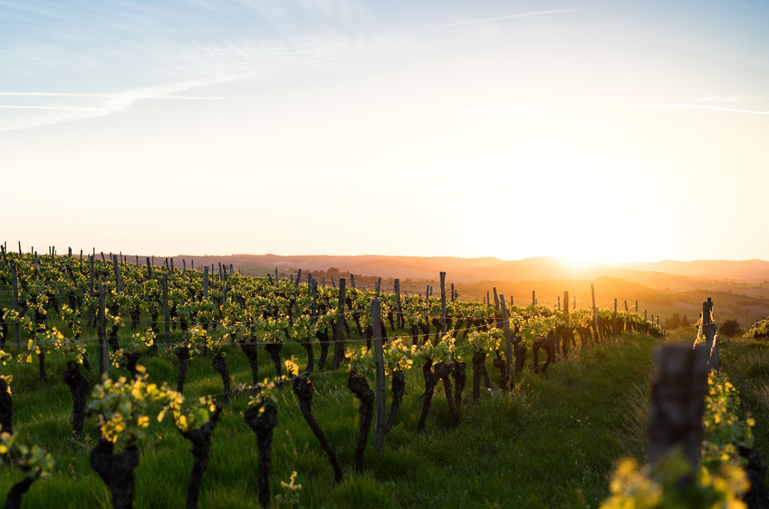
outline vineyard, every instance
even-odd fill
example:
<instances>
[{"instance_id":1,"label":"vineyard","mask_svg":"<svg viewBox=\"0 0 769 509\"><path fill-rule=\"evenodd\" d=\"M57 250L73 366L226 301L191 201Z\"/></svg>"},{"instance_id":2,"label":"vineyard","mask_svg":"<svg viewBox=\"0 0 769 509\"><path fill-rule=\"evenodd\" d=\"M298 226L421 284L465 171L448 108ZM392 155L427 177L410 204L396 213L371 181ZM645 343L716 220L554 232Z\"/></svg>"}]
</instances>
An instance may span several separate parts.
<instances>
[{"instance_id":1,"label":"vineyard","mask_svg":"<svg viewBox=\"0 0 769 509\"><path fill-rule=\"evenodd\" d=\"M428 486L434 482L419 475L454 461L451 443L464 443L478 432L530 437L536 430L522 430L528 403L539 402L534 413L568 411L574 407L560 400L549 380L562 380L575 394L560 394L562 400L580 394L575 378L618 368L611 363L630 360L637 365L662 334L660 327L632 312L603 309L569 311L566 295L563 309L533 304L526 307L509 305L501 294L483 303L461 298L442 284L440 297L400 294L397 284L393 293L357 289L343 278L326 286L312 278L246 277L226 267L178 268L130 263L119 260L4 252L0 272L1 337L0 421L3 432L0 450L18 470L2 470L10 507L19 507L23 497L61 497L60 506L94 507L171 506L205 507L318 505L345 506L358 497L362 505L387 505L393 497L402 505L452 505L458 495L444 485L444 502L399 498L392 480L412 475ZM603 499L605 475L595 471L595 478L567 494L571 504ZM610 466L617 453L607 447L601 472ZM582 431L584 417L570 415L567 422ZM403 457L417 469L395 473ZM540 450L542 464L559 460ZM628 375L618 370L614 375L618 386ZM499 500L485 492L472 500ZM600 389L616 400L618 389ZM644 368L633 373L643 384ZM426 442L413 448L414 437Z\"/></svg>"}]
</instances>

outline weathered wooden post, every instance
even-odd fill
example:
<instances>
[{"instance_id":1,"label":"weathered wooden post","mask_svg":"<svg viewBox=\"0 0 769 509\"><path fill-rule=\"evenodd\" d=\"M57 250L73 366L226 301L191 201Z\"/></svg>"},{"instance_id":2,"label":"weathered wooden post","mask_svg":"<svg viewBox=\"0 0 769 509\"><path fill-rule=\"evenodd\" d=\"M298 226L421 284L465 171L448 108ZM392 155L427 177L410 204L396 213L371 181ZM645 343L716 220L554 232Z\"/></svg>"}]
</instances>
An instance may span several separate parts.
<instances>
[{"instance_id":1,"label":"weathered wooden post","mask_svg":"<svg viewBox=\"0 0 769 509\"><path fill-rule=\"evenodd\" d=\"M537 303L536 295L536 291L534 289L532 292L532 305L536 305Z\"/></svg>"},{"instance_id":2,"label":"weathered wooden post","mask_svg":"<svg viewBox=\"0 0 769 509\"><path fill-rule=\"evenodd\" d=\"M492 288L493 292L495 307L495 311L499 312L500 309L499 298L498 296L496 287L494 287Z\"/></svg>"},{"instance_id":3,"label":"weathered wooden post","mask_svg":"<svg viewBox=\"0 0 769 509\"><path fill-rule=\"evenodd\" d=\"M162 291L164 319L164 323L165 345L167 348L171 346L170 339L170 324L169 315L168 292L168 275L163 273L162 286Z\"/></svg>"},{"instance_id":4,"label":"weathered wooden post","mask_svg":"<svg viewBox=\"0 0 769 509\"><path fill-rule=\"evenodd\" d=\"M441 303L441 317L440 321L441 325L441 337L445 336L447 332L446 309L446 299L445 282L446 272L440 272ZM496 291L495 294L496 297Z\"/></svg>"},{"instance_id":5,"label":"weathered wooden post","mask_svg":"<svg viewBox=\"0 0 769 509\"><path fill-rule=\"evenodd\" d=\"M712 302L703 302L702 327L705 338L705 348L708 354L707 365L708 371L713 370L719 371L720 367L719 351L716 334L716 327L712 320L711 312L712 308Z\"/></svg>"},{"instance_id":6,"label":"weathered wooden post","mask_svg":"<svg viewBox=\"0 0 769 509\"><path fill-rule=\"evenodd\" d=\"M122 289L119 264L117 255L115 255L113 259L113 267L114 273L116 280L116 289L118 294L121 294Z\"/></svg>"},{"instance_id":7,"label":"weathered wooden post","mask_svg":"<svg viewBox=\"0 0 769 509\"><path fill-rule=\"evenodd\" d=\"M345 290L346 278L340 278L339 283L339 295L337 313L337 321L334 333L334 355L332 367L333 370L338 370L344 355L344 346L343 339L345 316L344 318L345 302Z\"/></svg>"},{"instance_id":8,"label":"weathered wooden post","mask_svg":"<svg viewBox=\"0 0 769 509\"><path fill-rule=\"evenodd\" d=\"M619 299L615 298L614 299L614 305L613 324L612 329L613 331L613 335L616 336L618 335L617 326L618 301L618 300Z\"/></svg>"},{"instance_id":9,"label":"weathered wooden post","mask_svg":"<svg viewBox=\"0 0 769 509\"><path fill-rule=\"evenodd\" d=\"M356 287L354 279L354 274L350 273L350 276L351 288L355 289Z\"/></svg>"},{"instance_id":10,"label":"weathered wooden post","mask_svg":"<svg viewBox=\"0 0 769 509\"><path fill-rule=\"evenodd\" d=\"M206 301L208 300L209 280L209 270L207 265L205 266L204 267L204 279L203 283L204 299Z\"/></svg>"},{"instance_id":11,"label":"weathered wooden post","mask_svg":"<svg viewBox=\"0 0 769 509\"><path fill-rule=\"evenodd\" d=\"M595 332L596 342L598 342L600 333L598 325L598 320L596 302L595 295L594 284L591 284L592 305L593 309L593 317Z\"/></svg>"},{"instance_id":12,"label":"weathered wooden post","mask_svg":"<svg viewBox=\"0 0 769 509\"><path fill-rule=\"evenodd\" d=\"M97 329L99 349L99 373L100 377L109 376L109 354L106 333L106 315L105 311L106 303L106 294L104 285L100 283L99 288L98 317L97 322Z\"/></svg>"},{"instance_id":13,"label":"weathered wooden post","mask_svg":"<svg viewBox=\"0 0 769 509\"><path fill-rule=\"evenodd\" d=\"M374 353L376 365L375 420L374 430L375 434L374 441L376 450L382 449L384 439L386 403L385 381L383 347L380 329L381 315L381 304L379 298L372 299L372 322L374 345Z\"/></svg>"},{"instance_id":14,"label":"weathered wooden post","mask_svg":"<svg viewBox=\"0 0 769 509\"><path fill-rule=\"evenodd\" d=\"M12 275L13 297L13 307L14 311L18 314L19 310L19 303L18 280L17 269L16 264L12 264L11 267ZM20 324L17 319L14 324L14 335L15 345L18 349L21 347L20 336Z\"/></svg>"},{"instance_id":15,"label":"weathered wooden post","mask_svg":"<svg viewBox=\"0 0 769 509\"><path fill-rule=\"evenodd\" d=\"M513 359L512 340L510 335L510 331L508 315L504 299L502 295L501 301L502 317L505 340L505 350L508 390L512 389L513 383L513 377L514 373L513 368Z\"/></svg>"},{"instance_id":16,"label":"weathered wooden post","mask_svg":"<svg viewBox=\"0 0 769 509\"><path fill-rule=\"evenodd\" d=\"M700 346L693 349L686 345L664 345L655 349L654 356L656 370L651 386L651 403L648 435L649 439L648 455L650 464L657 463L673 446L681 446L683 454L693 466L697 466L702 441L703 427L702 421L705 405L705 396L708 386L708 350Z\"/></svg>"},{"instance_id":17,"label":"weathered wooden post","mask_svg":"<svg viewBox=\"0 0 769 509\"><path fill-rule=\"evenodd\" d=\"M396 306L397 320L398 328L402 329L405 328L405 325L401 306L400 285L399 280L397 277L394 281L394 289L396 296Z\"/></svg>"}]
</instances>

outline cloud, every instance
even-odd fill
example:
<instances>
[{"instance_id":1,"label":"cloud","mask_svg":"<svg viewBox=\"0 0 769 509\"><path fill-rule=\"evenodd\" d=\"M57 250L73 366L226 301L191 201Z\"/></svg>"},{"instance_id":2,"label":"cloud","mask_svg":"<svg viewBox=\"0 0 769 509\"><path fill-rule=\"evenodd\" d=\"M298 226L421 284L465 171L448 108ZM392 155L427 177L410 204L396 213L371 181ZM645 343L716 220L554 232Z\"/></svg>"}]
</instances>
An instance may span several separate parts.
<instances>
[{"instance_id":1,"label":"cloud","mask_svg":"<svg viewBox=\"0 0 769 509\"><path fill-rule=\"evenodd\" d=\"M458 113L459 115L463 115L486 112L493 112L517 110L523 109L538 108L566 105L587 102L584 100L574 100L572 101L556 102L536 104L519 105L500 107L494 107L476 108L468 109Z\"/></svg>"},{"instance_id":2,"label":"cloud","mask_svg":"<svg viewBox=\"0 0 769 509\"><path fill-rule=\"evenodd\" d=\"M473 19L437 25L431 25L418 28L414 32L432 29L448 28L462 26L479 23L486 23L502 21L513 19L523 18L546 15L553 14L579 11L585 8L573 8L571 9L546 10L492 17Z\"/></svg>"},{"instance_id":3,"label":"cloud","mask_svg":"<svg viewBox=\"0 0 769 509\"><path fill-rule=\"evenodd\" d=\"M643 108L670 108L693 109L715 110L720 111L724 111L744 113L765 115L769 115L769 111L758 111L739 109L715 106L688 104L674 104L660 105L646 104L624 103L622 105Z\"/></svg>"},{"instance_id":4,"label":"cloud","mask_svg":"<svg viewBox=\"0 0 769 509\"><path fill-rule=\"evenodd\" d=\"M151 99L190 100L252 100L256 99L216 95L181 95L189 90L252 77L266 77L294 68L322 68L333 62L356 55L367 45L359 41L331 37L321 38L304 37L275 42L259 43L251 40L239 41L221 45L183 45L167 46L152 55L154 64L165 69L156 79L163 80L160 84L108 93L98 92L0 92L0 97L27 101L22 104L8 104L0 106L1 110L18 113L5 115L0 120L0 131L23 129L77 120L103 117L124 111L139 101ZM33 103L45 98L78 99L78 106L42 104ZM124 62L136 57L136 47L131 55L118 54L108 60L115 62Z\"/></svg>"}]
</instances>

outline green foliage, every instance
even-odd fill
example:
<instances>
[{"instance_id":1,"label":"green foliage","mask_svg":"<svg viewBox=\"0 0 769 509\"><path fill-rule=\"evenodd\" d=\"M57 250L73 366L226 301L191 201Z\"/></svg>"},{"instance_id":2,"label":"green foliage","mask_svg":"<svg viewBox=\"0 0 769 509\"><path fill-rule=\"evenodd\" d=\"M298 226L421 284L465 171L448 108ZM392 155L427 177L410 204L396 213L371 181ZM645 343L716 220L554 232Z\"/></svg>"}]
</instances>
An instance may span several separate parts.
<instances>
[{"instance_id":1,"label":"green foliage","mask_svg":"<svg viewBox=\"0 0 769 509\"><path fill-rule=\"evenodd\" d=\"M98 414L99 424L102 438L114 443L121 437L125 438L128 445L134 445L138 440L146 437L146 429L149 425L151 419L146 415L148 404L157 401L163 401L167 396L168 392L166 388L162 390L158 388L156 384L147 384L147 376L142 366L136 365L141 374L133 380L127 381L125 377L121 377L116 381L106 378L92 390L92 400L88 407L92 411Z\"/></svg>"},{"instance_id":2,"label":"green foliage","mask_svg":"<svg viewBox=\"0 0 769 509\"><path fill-rule=\"evenodd\" d=\"M492 327L485 331L477 330L470 333L467 339L476 351L482 351L491 352L498 349L502 340L504 339L504 333L500 328Z\"/></svg>"},{"instance_id":3,"label":"green foliage","mask_svg":"<svg viewBox=\"0 0 769 509\"><path fill-rule=\"evenodd\" d=\"M635 460L627 458L620 461L610 483L611 496L601 505L601 509L656 509L713 508L744 509L746 505L738 497L750 487L747 476L739 466L728 462L722 463L714 473L709 472L704 466L694 470L679 449L673 449L668 455L660 460L656 465L640 467Z\"/></svg>"},{"instance_id":4,"label":"green foliage","mask_svg":"<svg viewBox=\"0 0 769 509\"><path fill-rule=\"evenodd\" d=\"M49 476L55 465L55 462L52 456L43 449L37 445L28 446L18 441L14 436L7 432L0 432L0 465L10 463L25 472L26 477L33 479Z\"/></svg>"},{"instance_id":5,"label":"green foliage","mask_svg":"<svg viewBox=\"0 0 769 509\"><path fill-rule=\"evenodd\" d=\"M765 319L754 324L745 334L744 337L751 339L765 339L769 338L769 319Z\"/></svg>"},{"instance_id":6,"label":"green foliage","mask_svg":"<svg viewBox=\"0 0 769 509\"><path fill-rule=\"evenodd\" d=\"M739 420L737 416L740 400L738 393L725 374L719 374L712 370L708 380L709 390L706 399L705 411L703 419L704 434L701 452L703 463L709 467L727 461L741 462L738 446L743 445L749 447L753 447L753 436L751 428L755 425L755 421L750 417L744 423Z\"/></svg>"}]
</instances>

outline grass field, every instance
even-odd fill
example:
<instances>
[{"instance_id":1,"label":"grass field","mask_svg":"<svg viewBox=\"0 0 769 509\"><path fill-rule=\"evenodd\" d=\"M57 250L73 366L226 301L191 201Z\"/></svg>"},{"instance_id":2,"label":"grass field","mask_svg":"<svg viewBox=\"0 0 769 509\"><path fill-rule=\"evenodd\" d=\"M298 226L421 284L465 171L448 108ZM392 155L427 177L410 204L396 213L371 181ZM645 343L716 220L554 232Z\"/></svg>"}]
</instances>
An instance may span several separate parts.
<instances>
[{"instance_id":1,"label":"grass field","mask_svg":"<svg viewBox=\"0 0 769 509\"><path fill-rule=\"evenodd\" d=\"M458 429L449 429L451 418L442 390L436 392L425 434L416 434L423 388L421 369L410 370L401 413L379 454L372 447L373 431L365 454L365 474L356 474L351 464L357 434L357 401L346 387L346 373L316 372L312 377L315 386L314 413L336 451L345 470L344 483L335 486L330 465L300 413L290 386L281 391L277 426L275 430L271 483L273 494L282 493L281 484L296 470L301 488L301 504L306 507L595 507L608 495L608 477L617 459L625 454L641 459L644 453L647 383L652 369L651 352L658 340L645 336L625 335L615 342L587 350L551 366L545 374L537 376L528 370L518 379L511 395L494 389L477 403L472 402L470 369L461 409L462 423ZM14 427L19 440L40 444L53 454L57 462L54 476L37 481L23 499L25 507L109 508L109 495L103 483L89 466L88 451L98 437L95 416L87 419L83 439L70 439L71 396L60 378L65 366L51 354L48 364L48 381L37 378L37 364L10 364L3 369L14 375ZM257 440L242 419L249 395L235 393L214 434L211 460L201 490L201 507L216 508L256 507ZM167 420L159 425L153 418L148 439L139 443L143 454L136 475L135 508L183 507L186 483L192 461L189 445ZM191 396L222 392L220 377L210 366L210 358L198 357L191 360L184 394ZM155 383L166 381L175 386L176 358L166 353L140 359ZM236 350L226 356L234 383L249 383L251 376L245 356ZM6 468L0 470L0 493L6 493L23 474ZM275 374L269 356L260 351L260 376ZM303 348L287 344L281 355L303 357ZM493 386L498 387L498 373L488 362Z\"/></svg>"}]
</instances>

